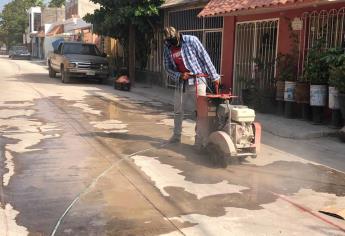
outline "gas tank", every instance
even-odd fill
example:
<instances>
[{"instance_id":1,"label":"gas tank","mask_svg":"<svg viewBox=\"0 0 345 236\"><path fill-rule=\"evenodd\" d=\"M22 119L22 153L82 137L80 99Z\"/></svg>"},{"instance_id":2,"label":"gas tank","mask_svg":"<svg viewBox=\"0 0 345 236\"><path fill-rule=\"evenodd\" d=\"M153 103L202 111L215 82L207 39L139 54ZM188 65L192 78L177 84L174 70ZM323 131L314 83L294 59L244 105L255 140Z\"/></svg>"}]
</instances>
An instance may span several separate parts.
<instances>
[{"instance_id":1,"label":"gas tank","mask_svg":"<svg viewBox=\"0 0 345 236\"><path fill-rule=\"evenodd\" d=\"M255 111L252 109L245 107L232 107L231 110L231 120L242 123L243 122L254 122L255 118Z\"/></svg>"}]
</instances>

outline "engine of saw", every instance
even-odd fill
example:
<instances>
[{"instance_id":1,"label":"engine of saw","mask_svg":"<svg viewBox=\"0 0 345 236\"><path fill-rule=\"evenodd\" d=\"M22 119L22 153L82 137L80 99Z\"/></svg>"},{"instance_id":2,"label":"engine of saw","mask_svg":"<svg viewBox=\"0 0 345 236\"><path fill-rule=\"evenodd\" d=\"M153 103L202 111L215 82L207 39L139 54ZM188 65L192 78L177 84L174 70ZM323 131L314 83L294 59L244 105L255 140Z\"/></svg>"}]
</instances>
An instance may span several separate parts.
<instances>
[{"instance_id":1,"label":"engine of saw","mask_svg":"<svg viewBox=\"0 0 345 236\"><path fill-rule=\"evenodd\" d=\"M212 148L217 147L217 154L222 153L225 157L246 156L256 157L257 153L259 150L261 135L261 128L260 124L254 122L255 116L255 111L245 106L235 105L230 105L230 99L226 97L209 95L211 96L199 96L197 100L197 126L198 132L202 137L203 142L206 146L211 144Z\"/></svg>"},{"instance_id":2,"label":"engine of saw","mask_svg":"<svg viewBox=\"0 0 345 236\"><path fill-rule=\"evenodd\" d=\"M229 134L234 143L237 148L250 148L252 145L255 138L254 129L252 124L255 118L255 111L245 106L235 106L227 104L219 104L216 110L216 119L213 121L216 122L216 130L223 131Z\"/></svg>"}]
</instances>

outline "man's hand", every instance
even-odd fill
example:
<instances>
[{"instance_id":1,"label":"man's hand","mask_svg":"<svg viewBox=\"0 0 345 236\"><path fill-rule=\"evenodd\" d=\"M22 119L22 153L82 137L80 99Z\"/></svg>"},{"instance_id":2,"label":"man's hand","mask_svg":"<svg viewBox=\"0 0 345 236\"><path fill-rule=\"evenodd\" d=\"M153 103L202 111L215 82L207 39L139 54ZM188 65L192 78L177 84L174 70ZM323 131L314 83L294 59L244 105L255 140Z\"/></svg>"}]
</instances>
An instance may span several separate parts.
<instances>
[{"instance_id":1,"label":"man's hand","mask_svg":"<svg viewBox=\"0 0 345 236\"><path fill-rule=\"evenodd\" d=\"M185 73L181 73L180 78L183 80L188 80L190 77L190 73L188 72L183 72Z\"/></svg>"},{"instance_id":2,"label":"man's hand","mask_svg":"<svg viewBox=\"0 0 345 236\"><path fill-rule=\"evenodd\" d=\"M214 81L213 81L216 95L217 94L219 94L219 90L220 80L216 80Z\"/></svg>"}]
</instances>

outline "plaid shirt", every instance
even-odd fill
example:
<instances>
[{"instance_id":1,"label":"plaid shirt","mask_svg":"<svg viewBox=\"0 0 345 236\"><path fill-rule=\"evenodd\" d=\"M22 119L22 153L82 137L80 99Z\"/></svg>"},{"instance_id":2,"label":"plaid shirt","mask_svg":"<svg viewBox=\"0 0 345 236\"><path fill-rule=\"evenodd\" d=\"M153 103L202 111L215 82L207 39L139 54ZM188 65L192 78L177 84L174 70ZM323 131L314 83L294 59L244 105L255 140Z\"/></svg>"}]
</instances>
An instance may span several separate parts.
<instances>
[{"instance_id":1,"label":"plaid shirt","mask_svg":"<svg viewBox=\"0 0 345 236\"><path fill-rule=\"evenodd\" d=\"M181 46L181 52L182 58L186 68L193 74L208 74L213 81L218 80L220 77L217 72L207 52L197 37L189 35L182 35ZM174 61L172 55L170 47L166 43L164 46L164 63L165 69L168 75L176 81L180 81L179 80L181 73L177 69ZM205 82L205 78L199 78L198 79L198 83L200 79L204 80Z\"/></svg>"}]
</instances>

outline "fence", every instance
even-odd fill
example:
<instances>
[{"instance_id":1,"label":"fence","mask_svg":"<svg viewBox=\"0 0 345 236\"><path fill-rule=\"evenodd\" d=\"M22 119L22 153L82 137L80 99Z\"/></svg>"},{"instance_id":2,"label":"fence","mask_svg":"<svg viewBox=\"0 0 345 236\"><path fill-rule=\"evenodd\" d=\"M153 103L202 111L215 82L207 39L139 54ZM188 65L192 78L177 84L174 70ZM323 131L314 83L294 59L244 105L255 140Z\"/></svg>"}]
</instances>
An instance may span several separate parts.
<instances>
[{"instance_id":1,"label":"fence","mask_svg":"<svg viewBox=\"0 0 345 236\"><path fill-rule=\"evenodd\" d=\"M302 17L303 23L303 27L304 31L301 35L302 41L302 49L304 53L302 53L302 58L300 59L302 68L303 68L303 62L305 61L305 57L308 53L309 49L315 45L318 40L323 39L324 41L324 49L332 48L345 47L345 7L338 9L333 9L328 11L324 10L320 11L307 12L303 13Z\"/></svg>"}]
</instances>

